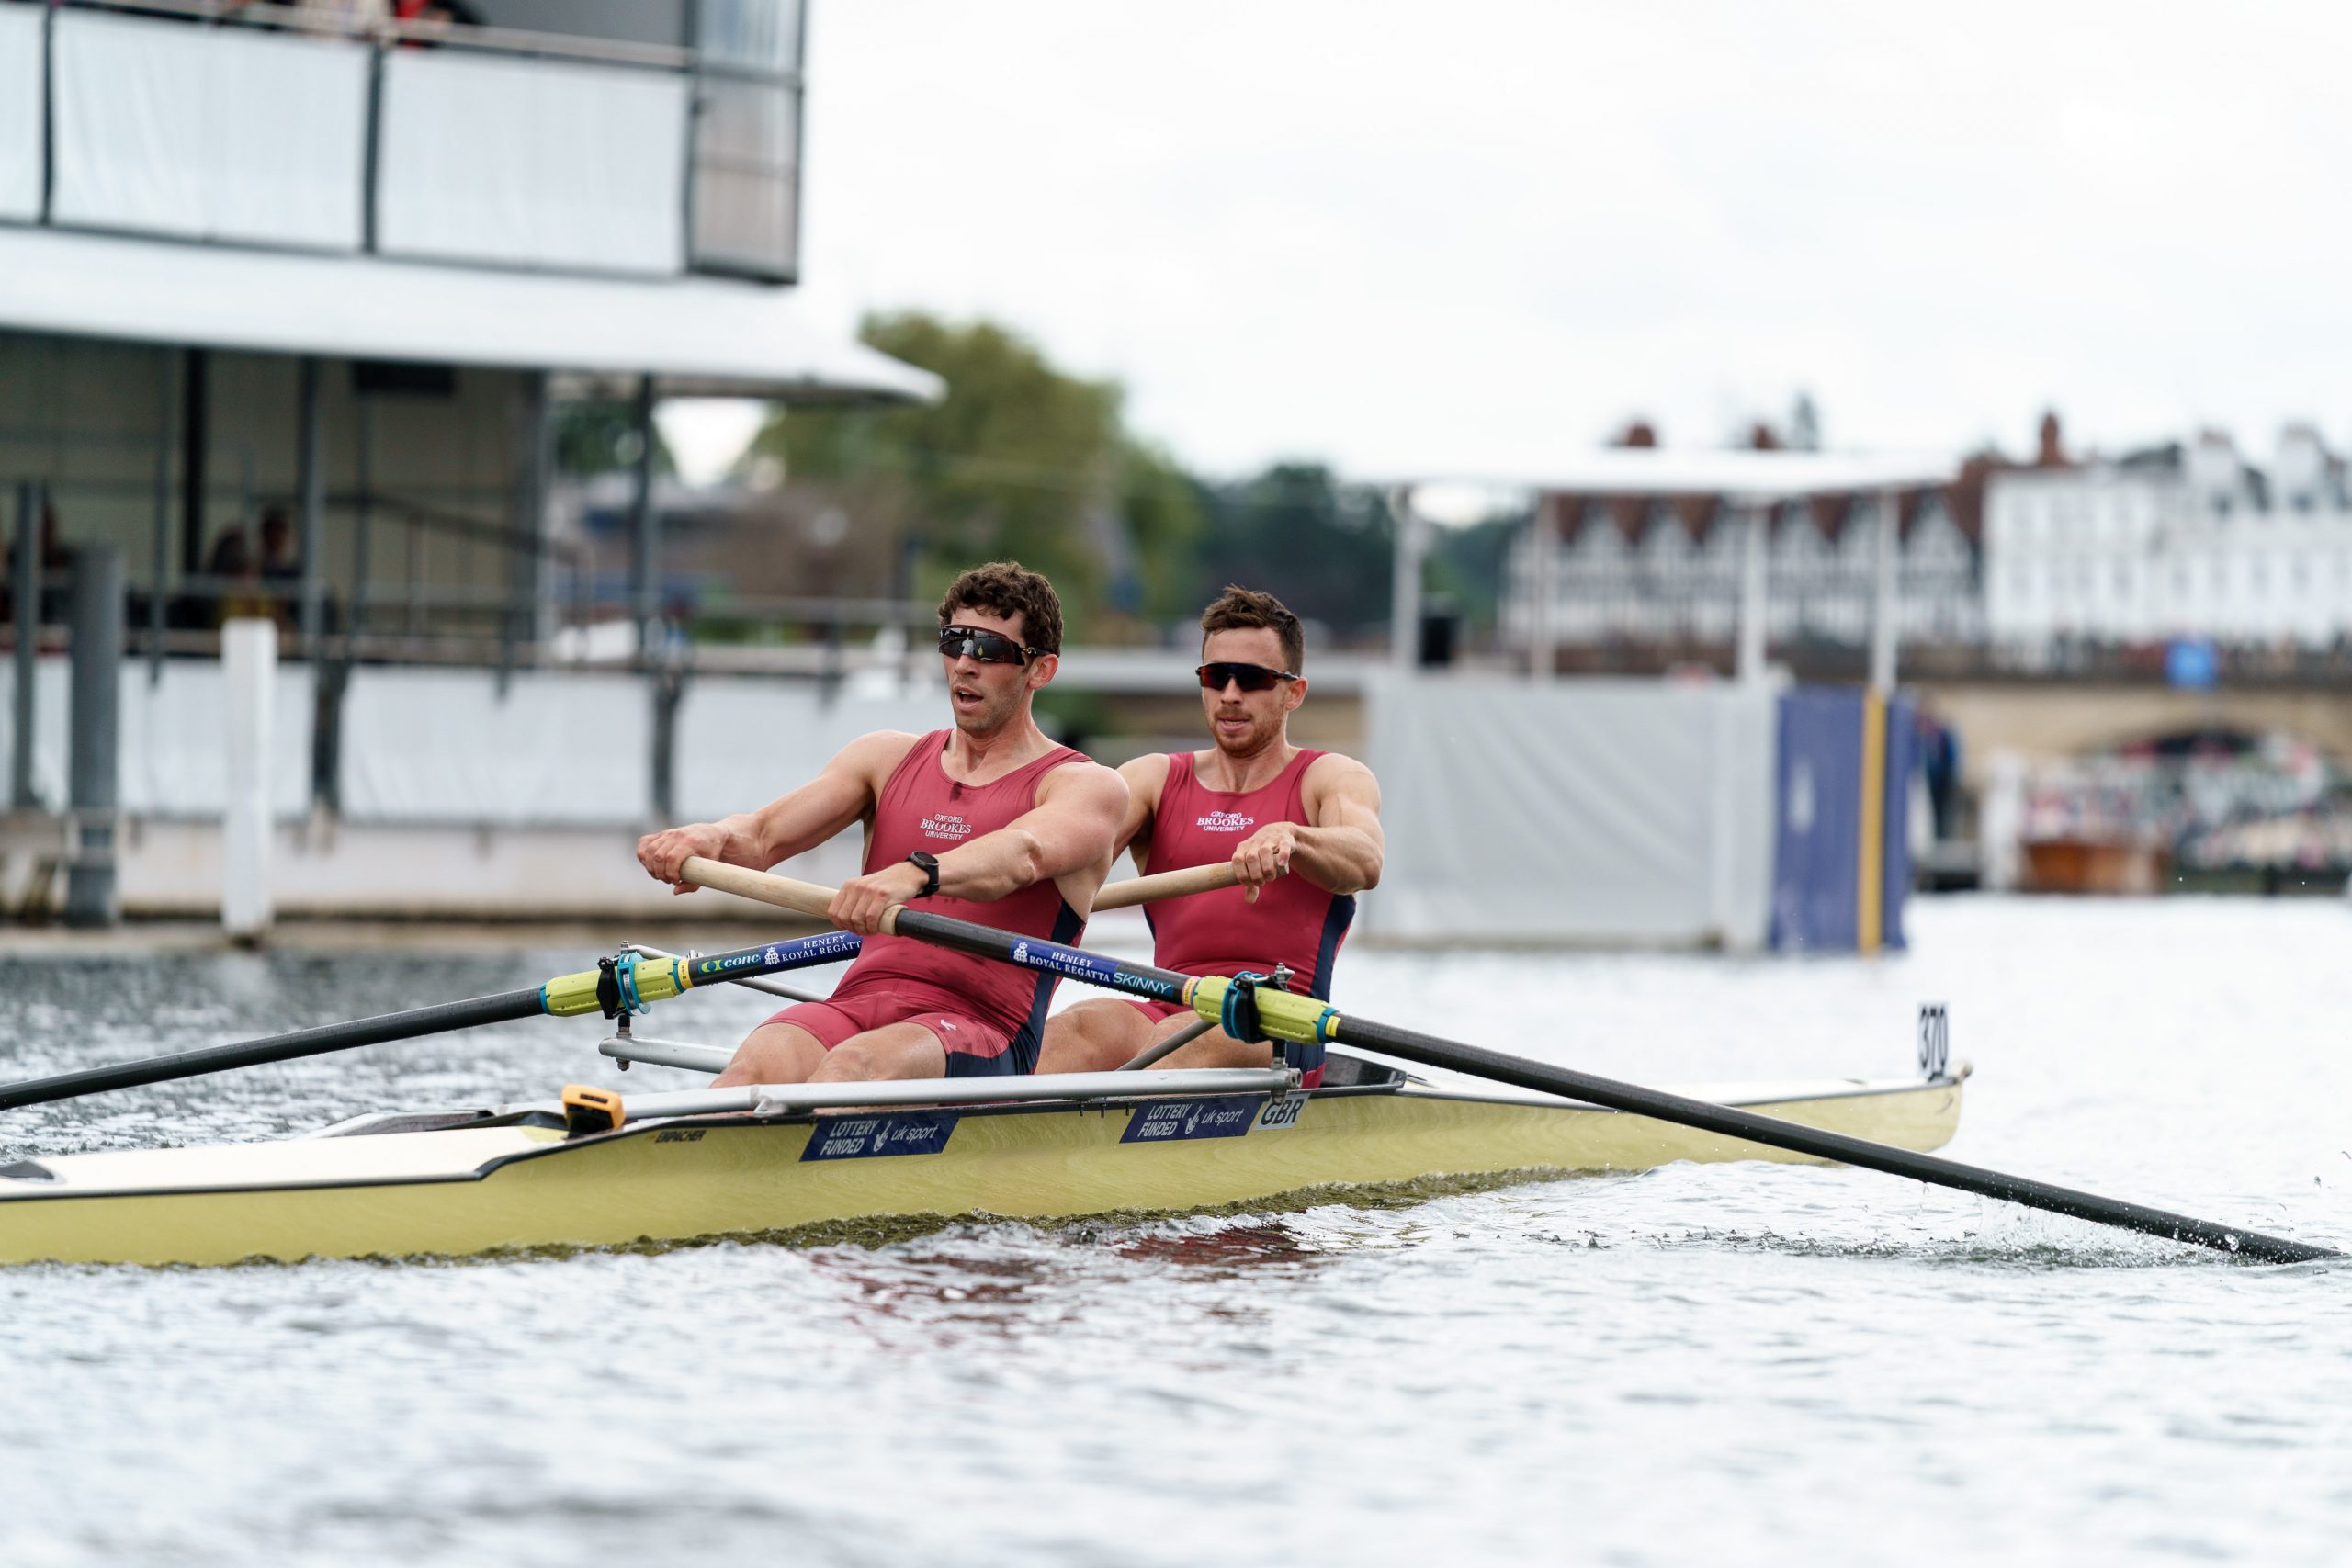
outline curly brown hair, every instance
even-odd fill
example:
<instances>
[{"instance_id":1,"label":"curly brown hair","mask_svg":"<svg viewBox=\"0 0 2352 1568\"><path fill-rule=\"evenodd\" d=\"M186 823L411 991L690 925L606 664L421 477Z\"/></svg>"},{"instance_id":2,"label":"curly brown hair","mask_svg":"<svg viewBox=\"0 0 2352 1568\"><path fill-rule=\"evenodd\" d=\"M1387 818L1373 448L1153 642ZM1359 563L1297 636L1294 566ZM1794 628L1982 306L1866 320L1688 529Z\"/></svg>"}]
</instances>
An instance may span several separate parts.
<instances>
[{"instance_id":1,"label":"curly brown hair","mask_svg":"<svg viewBox=\"0 0 2352 1568\"><path fill-rule=\"evenodd\" d=\"M1056 592L1049 580L1012 560L993 561L966 570L949 586L938 607L939 626L944 629L953 622L959 609L976 609L1004 617L1020 616L1024 643L1041 653L1059 653L1063 633L1061 607Z\"/></svg>"},{"instance_id":2,"label":"curly brown hair","mask_svg":"<svg viewBox=\"0 0 2352 1568\"><path fill-rule=\"evenodd\" d=\"M1304 639L1301 620L1273 595L1229 583L1221 595L1204 609L1200 618L1204 652L1207 635L1223 630L1264 628L1276 632L1288 672L1297 673L1303 671Z\"/></svg>"}]
</instances>

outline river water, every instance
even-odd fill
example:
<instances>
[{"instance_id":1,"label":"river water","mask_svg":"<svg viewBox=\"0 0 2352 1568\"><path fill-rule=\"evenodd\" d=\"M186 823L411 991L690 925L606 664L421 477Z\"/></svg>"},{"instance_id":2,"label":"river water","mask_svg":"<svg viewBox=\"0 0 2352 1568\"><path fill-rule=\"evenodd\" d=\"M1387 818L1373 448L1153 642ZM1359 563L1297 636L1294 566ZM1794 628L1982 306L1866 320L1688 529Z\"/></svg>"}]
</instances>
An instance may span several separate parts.
<instances>
[{"instance_id":1,"label":"river water","mask_svg":"<svg viewBox=\"0 0 2352 1568\"><path fill-rule=\"evenodd\" d=\"M0 1561L12 1568L96 1563L571 1564L583 1561L1136 1564L1547 1560L1606 1564L2342 1561L2352 1537L2352 1267L2247 1265L1862 1172L1744 1164L1550 1182L1407 1204L1061 1228L971 1224L873 1246L730 1245L482 1263L0 1270ZM1350 953L1340 993L1362 1013L1648 1081L1907 1071L1916 1001L1950 1003L1955 1054L1976 1064L1955 1156L2287 1234L2352 1245L2352 914L2338 903L1970 900L1914 901L1911 953L1882 960L1735 961L1702 956ZM517 986L586 964L579 950L449 957L406 950L378 954L0 956L0 1077L21 1076ZM684 1074L609 1075L589 1025L538 1021L6 1114L0 1155L281 1134L370 1108L544 1097L562 1078L683 1086ZM673 1003L660 1033L729 1041L764 1008L732 992Z\"/></svg>"}]
</instances>

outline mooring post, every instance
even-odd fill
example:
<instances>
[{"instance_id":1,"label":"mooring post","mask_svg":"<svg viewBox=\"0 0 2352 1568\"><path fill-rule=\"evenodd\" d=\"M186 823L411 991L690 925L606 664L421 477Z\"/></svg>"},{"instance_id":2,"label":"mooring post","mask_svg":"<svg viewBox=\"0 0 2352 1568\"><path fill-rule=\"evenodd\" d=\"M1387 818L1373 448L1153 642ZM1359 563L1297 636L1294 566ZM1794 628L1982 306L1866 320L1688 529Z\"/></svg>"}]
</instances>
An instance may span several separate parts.
<instances>
[{"instance_id":1,"label":"mooring post","mask_svg":"<svg viewBox=\"0 0 2352 1568\"><path fill-rule=\"evenodd\" d=\"M69 800L73 825L64 918L70 927L111 927L119 919L117 861L119 792L119 704L124 641L124 572L120 552L108 547L85 547L74 551L71 606L71 660Z\"/></svg>"},{"instance_id":2,"label":"mooring post","mask_svg":"<svg viewBox=\"0 0 2352 1568\"><path fill-rule=\"evenodd\" d=\"M277 628L274 620L239 617L223 627L222 658L225 695L226 794L222 827L223 874L222 920L229 938L245 946L260 943L273 919L268 863L272 821L269 783Z\"/></svg>"}]
</instances>

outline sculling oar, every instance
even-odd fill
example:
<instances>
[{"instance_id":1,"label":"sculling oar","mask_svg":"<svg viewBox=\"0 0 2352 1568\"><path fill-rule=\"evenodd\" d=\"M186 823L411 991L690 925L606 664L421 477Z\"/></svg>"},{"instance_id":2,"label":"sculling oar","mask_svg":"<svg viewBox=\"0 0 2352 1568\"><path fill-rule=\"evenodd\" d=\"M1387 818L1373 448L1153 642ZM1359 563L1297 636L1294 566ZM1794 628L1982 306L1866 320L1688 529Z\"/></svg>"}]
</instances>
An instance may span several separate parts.
<instances>
[{"instance_id":1,"label":"sculling oar","mask_svg":"<svg viewBox=\"0 0 2352 1568\"><path fill-rule=\"evenodd\" d=\"M1092 909L1097 912L1197 893L1216 890L1232 886L1236 880L1230 862L1217 862L1199 866L1106 883L1093 899Z\"/></svg>"},{"instance_id":2,"label":"sculling oar","mask_svg":"<svg viewBox=\"0 0 2352 1568\"><path fill-rule=\"evenodd\" d=\"M1736 1138L2266 1261L2299 1262L2344 1257L2335 1249L2111 1199L1707 1101L1699 1100L1411 1031L1346 1017L1322 1000L1257 986L1257 977L1192 976L902 907L894 907L883 919L886 931L1141 997L1181 1003L1240 1039L1349 1045ZM691 858L682 871L687 880L822 918L832 889Z\"/></svg>"},{"instance_id":3,"label":"sculling oar","mask_svg":"<svg viewBox=\"0 0 2352 1568\"><path fill-rule=\"evenodd\" d=\"M629 953L594 970L554 977L542 986L303 1030L262 1039L176 1053L0 1086L0 1110L45 1102L526 1018L634 1010L695 987L833 962L856 955L860 944L855 935L836 931L693 958L659 959Z\"/></svg>"}]
</instances>

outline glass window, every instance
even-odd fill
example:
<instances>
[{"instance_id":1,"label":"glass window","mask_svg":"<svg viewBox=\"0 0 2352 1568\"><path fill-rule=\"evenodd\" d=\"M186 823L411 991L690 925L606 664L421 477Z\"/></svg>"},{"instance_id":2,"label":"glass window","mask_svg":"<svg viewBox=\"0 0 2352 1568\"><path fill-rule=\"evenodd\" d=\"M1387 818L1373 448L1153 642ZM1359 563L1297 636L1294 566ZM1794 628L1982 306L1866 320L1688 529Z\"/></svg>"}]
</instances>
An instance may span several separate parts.
<instances>
[{"instance_id":1,"label":"glass window","mask_svg":"<svg viewBox=\"0 0 2352 1568\"><path fill-rule=\"evenodd\" d=\"M801 69L802 6L800 0L699 0L696 12L696 51L707 63L775 75L797 75Z\"/></svg>"},{"instance_id":2,"label":"glass window","mask_svg":"<svg viewBox=\"0 0 2352 1568\"><path fill-rule=\"evenodd\" d=\"M696 0L696 110L694 141L692 243L695 265L701 270L741 273L775 282L797 279L802 41L805 19L803 0Z\"/></svg>"},{"instance_id":3,"label":"glass window","mask_svg":"<svg viewBox=\"0 0 2352 1568\"><path fill-rule=\"evenodd\" d=\"M787 279L797 273L799 107L797 89L777 84L706 77L700 83L695 140L694 247L697 265Z\"/></svg>"}]
</instances>

